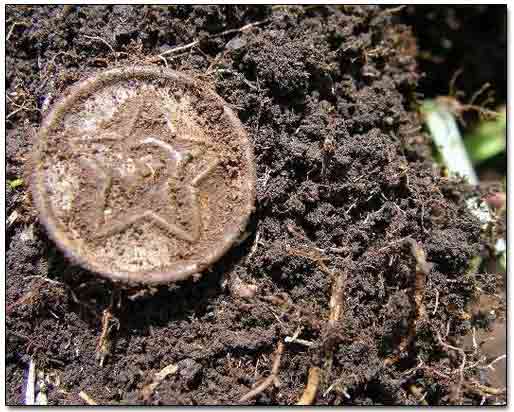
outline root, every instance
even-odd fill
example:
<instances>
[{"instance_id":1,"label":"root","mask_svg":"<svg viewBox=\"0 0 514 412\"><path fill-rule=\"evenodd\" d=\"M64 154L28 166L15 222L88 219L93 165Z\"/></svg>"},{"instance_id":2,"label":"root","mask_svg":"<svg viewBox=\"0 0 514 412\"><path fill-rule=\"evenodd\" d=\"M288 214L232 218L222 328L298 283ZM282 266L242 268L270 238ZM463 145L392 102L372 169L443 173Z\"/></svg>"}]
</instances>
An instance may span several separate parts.
<instances>
[{"instance_id":1,"label":"root","mask_svg":"<svg viewBox=\"0 0 514 412\"><path fill-rule=\"evenodd\" d=\"M406 5L402 5L397 7L385 9L382 13L384 15L391 15L397 13L401 11L407 7Z\"/></svg>"},{"instance_id":2,"label":"root","mask_svg":"<svg viewBox=\"0 0 514 412\"><path fill-rule=\"evenodd\" d=\"M331 295L329 305L330 310L329 314L328 325L330 329L334 328L337 322L341 318L343 311L343 292L346 277L344 273L336 273L329 269L324 262L325 258L322 255L323 250L317 248L313 246L304 250L288 248L288 253L295 256L301 256L316 262L321 270L333 279ZM307 385L301 398L297 404L311 404L314 400L317 392L317 388L321 379L320 377L321 373L320 369L312 366L309 372L309 376ZM325 379L330 376L333 362L333 352L330 348L325 355L325 363L323 371ZM288 231L297 237L310 241L291 227L288 226ZM309 403L300 403L302 402L311 399L305 396L313 396Z\"/></svg>"},{"instance_id":3,"label":"root","mask_svg":"<svg viewBox=\"0 0 514 412\"><path fill-rule=\"evenodd\" d=\"M155 62L159 60L165 60L165 56L189 50L196 46L200 43L200 40L196 40L192 42L181 46L175 47L165 51L157 56L151 59L150 62ZM207 39L211 39L221 37L232 34L246 31L253 27L267 23L270 19L259 21L252 23L250 23L237 29L232 29L219 33L207 36Z\"/></svg>"},{"instance_id":4,"label":"root","mask_svg":"<svg viewBox=\"0 0 514 412\"><path fill-rule=\"evenodd\" d=\"M110 49L114 56L115 62L116 64L117 62L117 55L113 47L104 39L98 36L91 36L85 35L83 36L89 39L99 41L103 43Z\"/></svg>"},{"instance_id":5,"label":"root","mask_svg":"<svg viewBox=\"0 0 514 412\"><path fill-rule=\"evenodd\" d=\"M397 353L387 358L384 362L384 366L390 366L398 362L400 358L399 354L404 352L414 340L416 333L416 326L418 321L427 317L426 310L423 302L426 283L428 275L433 265L426 261L426 255L420 244L411 238L407 238L402 241L409 244L411 249L411 253L414 257L416 261L416 267L414 285L414 292L413 302L414 309L409 321L408 333L407 336L403 337L396 351Z\"/></svg>"},{"instance_id":6,"label":"root","mask_svg":"<svg viewBox=\"0 0 514 412\"><path fill-rule=\"evenodd\" d=\"M484 95L486 90L490 89L490 84L486 83L477 91L472 96L467 103L462 103L458 99L463 97L464 93L462 91L458 91L455 86L457 78L462 74L463 70L459 69L453 75L449 85L449 91L448 96L441 96L436 98L436 101L447 107L448 110L455 115L455 116L463 126L467 126L462 116L466 112L475 112L482 119L494 119L500 114L496 111L485 108L486 105L490 104L494 101L492 92L489 92L485 97L480 104L476 104L479 97Z\"/></svg>"},{"instance_id":7,"label":"root","mask_svg":"<svg viewBox=\"0 0 514 412\"><path fill-rule=\"evenodd\" d=\"M432 265L426 261L426 256L425 252L419 243L415 242L412 238L408 240L411 247L411 254L415 257L416 261L415 290L414 297L416 309L416 318L421 319L426 317L426 310L423 302L424 294L427 278L432 267Z\"/></svg>"},{"instance_id":8,"label":"root","mask_svg":"<svg viewBox=\"0 0 514 412\"><path fill-rule=\"evenodd\" d=\"M86 392L82 391L79 393L80 398L84 400L88 405L93 406L98 405L98 403L89 396Z\"/></svg>"},{"instance_id":9,"label":"root","mask_svg":"<svg viewBox=\"0 0 514 412\"><path fill-rule=\"evenodd\" d=\"M345 280L345 276L341 273L333 274L334 279L333 279L331 296L329 305L330 309L328 324L329 328L331 329L335 328L336 324L340 319L343 311L343 291ZM325 357L325 362L324 373L326 378L330 377L333 361L333 350L329 349Z\"/></svg>"},{"instance_id":10,"label":"root","mask_svg":"<svg viewBox=\"0 0 514 412\"><path fill-rule=\"evenodd\" d=\"M144 386L141 393L142 399L145 401L151 400L150 399L155 390L162 381L167 377L175 374L178 370L178 366L174 364L170 364L155 374L155 375L151 383Z\"/></svg>"},{"instance_id":11,"label":"root","mask_svg":"<svg viewBox=\"0 0 514 412\"><path fill-rule=\"evenodd\" d=\"M506 393L506 388L495 388L483 385L478 382L474 381L471 381L471 383L464 383L464 387L468 390L477 393L482 396L492 395L494 396L498 396Z\"/></svg>"},{"instance_id":12,"label":"root","mask_svg":"<svg viewBox=\"0 0 514 412\"><path fill-rule=\"evenodd\" d=\"M106 358L110 353L111 349L111 342L109 338L109 331L110 333L109 323L112 318L112 315L109 309L103 310L102 323L102 330L99 341L97 347L97 358L99 361L100 366L103 366L104 362Z\"/></svg>"},{"instance_id":13,"label":"root","mask_svg":"<svg viewBox=\"0 0 514 412\"><path fill-rule=\"evenodd\" d=\"M25 405L35 405L35 396L36 374L36 367L33 358L31 358L30 361L28 373L27 377L27 381L25 395Z\"/></svg>"},{"instance_id":14,"label":"root","mask_svg":"<svg viewBox=\"0 0 514 412\"><path fill-rule=\"evenodd\" d=\"M283 352L284 346L282 342L279 342L275 355L272 367L272 371L270 375L259 385L255 388L250 391L245 395L239 399L239 402L245 402L256 397L257 395L261 393L273 383L277 380L277 378L280 366L281 358Z\"/></svg>"},{"instance_id":15,"label":"root","mask_svg":"<svg viewBox=\"0 0 514 412\"><path fill-rule=\"evenodd\" d=\"M446 350L451 349L456 351L460 353L462 358L462 362L459 371L459 380L458 385L456 391L456 397L459 404L462 404L462 388L464 381L464 369L466 361L466 355L463 349L452 346L443 341L438 331L436 334L438 341Z\"/></svg>"},{"instance_id":16,"label":"root","mask_svg":"<svg viewBox=\"0 0 514 412\"><path fill-rule=\"evenodd\" d=\"M436 295L434 308L432 314L433 315L435 315L437 311L439 303L439 292L440 291L436 290Z\"/></svg>"},{"instance_id":17,"label":"root","mask_svg":"<svg viewBox=\"0 0 514 412\"><path fill-rule=\"evenodd\" d=\"M502 395L506 393L506 388L496 388L483 385L476 381L473 380L469 382L463 382L462 386L465 390L483 397L484 398L491 396L498 396ZM452 380L452 378L446 374L435 369L427 366L421 367L426 371L433 375L437 376L443 379L449 384Z\"/></svg>"},{"instance_id":18,"label":"root","mask_svg":"<svg viewBox=\"0 0 514 412\"><path fill-rule=\"evenodd\" d=\"M99 365L102 367L104 364L106 358L111 354L112 344L112 339L110 335L114 325L119 329L119 321L111 314L115 306L115 301L118 300L119 296L116 292L113 292L111 303L108 308L103 311L102 318L102 329L100 337L97 346L96 352L97 352L96 356L99 361Z\"/></svg>"},{"instance_id":19,"label":"root","mask_svg":"<svg viewBox=\"0 0 514 412\"><path fill-rule=\"evenodd\" d=\"M310 405L314 402L317 393L320 380L320 369L317 367L311 367L309 371L307 385L301 397L297 403L297 405Z\"/></svg>"},{"instance_id":20,"label":"root","mask_svg":"<svg viewBox=\"0 0 514 412\"><path fill-rule=\"evenodd\" d=\"M502 354L504 355L499 356L492 361L487 365L484 367L490 369L494 371L495 370L493 366L496 363L501 360L506 358L506 354Z\"/></svg>"},{"instance_id":21,"label":"root","mask_svg":"<svg viewBox=\"0 0 514 412\"><path fill-rule=\"evenodd\" d=\"M5 41L7 42L12 34L14 30L15 26L20 25L18 26L30 27L30 24L22 21L17 21L12 24L8 33L6 36Z\"/></svg>"},{"instance_id":22,"label":"root","mask_svg":"<svg viewBox=\"0 0 514 412\"><path fill-rule=\"evenodd\" d=\"M334 274L335 279L333 280L332 291L329 306L330 306L329 321L329 325L333 326L341 317L343 309L343 291L345 280L345 275L337 273L339 274Z\"/></svg>"},{"instance_id":23,"label":"root","mask_svg":"<svg viewBox=\"0 0 514 412\"><path fill-rule=\"evenodd\" d=\"M284 340L287 343L295 343L306 346L307 347L311 347L315 344L313 342L307 341L298 337L300 334L303 328L300 326L296 331L292 337L287 336Z\"/></svg>"},{"instance_id":24,"label":"root","mask_svg":"<svg viewBox=\"0 0 514 412\"><path fill-rule=\"evenodd\" d=\"M334 276L333 275L332 271L328 268L324 262L325 259L317 249L313 248L304 248L304 250L297 248L292 248L286 245L286 252L293 256L297 256L306 258L313 261L318 264L319 268L325 273L330 276Z\"/></svg>"},{"instance_id":25,"label":"root","mask_svg":"<svg viewBox=\"0 0 514 412\"><path fill-rule=\"evenodd\" d=\"M6 99L14 106L18 108L11 112L6 115L5 120L7 120L16 114L21 111L35 111L35 109L32 109L26 105L28 100L27 98L25 99L21 105L20 105L16 103L10 98L6 95Z\"/></svg>"},{"instance_id":26,"label":"root","mask_svg":"<svg viewBox=\"0 0 514 412\"><path fill-rule=\"evenodd\" d=\"M425 398L427 394L428 393L423 394L421 390L415 385L410 385L409 389L412 394L417 398L419 403L425 406L428 406L428 404Z\"/></svg>"}]
</instances>

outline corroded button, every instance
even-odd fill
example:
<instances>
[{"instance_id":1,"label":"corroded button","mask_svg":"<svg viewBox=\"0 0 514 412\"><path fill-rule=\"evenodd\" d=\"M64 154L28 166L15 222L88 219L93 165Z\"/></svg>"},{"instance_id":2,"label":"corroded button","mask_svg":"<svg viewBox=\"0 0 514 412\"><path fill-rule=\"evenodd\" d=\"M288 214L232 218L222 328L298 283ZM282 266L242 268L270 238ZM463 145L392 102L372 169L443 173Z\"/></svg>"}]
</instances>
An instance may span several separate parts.
<instances>
[{"instance_id":1,"label":"corroded button","mask_svg":"<svg viewBox=\"0 0 514 412\"><path fill-rule=\"evenodd\" d=\"M218 95L203 84L179 72L151 67L137 67L105 71L78 84L56 105L45 119L40 131L32 186L35 202L40 212L41 220L58 246L71 258L86 268L114 280L132 283L163 283L177 281L202 271L221 257L240 236L254 207L255 191L255 169L252 145L238 118Z\"/></svg>"}]
</instances>

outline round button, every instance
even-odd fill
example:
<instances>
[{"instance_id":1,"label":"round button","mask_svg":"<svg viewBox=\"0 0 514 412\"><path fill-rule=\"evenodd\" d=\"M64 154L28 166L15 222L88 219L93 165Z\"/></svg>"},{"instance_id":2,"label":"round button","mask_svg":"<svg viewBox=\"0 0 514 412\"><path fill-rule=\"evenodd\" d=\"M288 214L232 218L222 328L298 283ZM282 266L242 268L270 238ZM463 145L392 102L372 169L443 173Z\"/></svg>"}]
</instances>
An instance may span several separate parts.
<instances>
[{"instance_id":1,"label":"round button","mask_svg":"<svg viewBox=\"0 0 514 412\"><path fill-rule=\"evenodd\" d=\"M152 67L135 67L105 71L80 83L52 108L41 128L35 154L36 159L32 187L35 202L40 212L41 220L56 243L70 258L88 269L116 281L131 283L166 283L180 280L204 270L226 253L244 230L255 201L255 168L252 145L238 118L222 99L203 83L179 72Z\"/></svg>"}]
</instances>

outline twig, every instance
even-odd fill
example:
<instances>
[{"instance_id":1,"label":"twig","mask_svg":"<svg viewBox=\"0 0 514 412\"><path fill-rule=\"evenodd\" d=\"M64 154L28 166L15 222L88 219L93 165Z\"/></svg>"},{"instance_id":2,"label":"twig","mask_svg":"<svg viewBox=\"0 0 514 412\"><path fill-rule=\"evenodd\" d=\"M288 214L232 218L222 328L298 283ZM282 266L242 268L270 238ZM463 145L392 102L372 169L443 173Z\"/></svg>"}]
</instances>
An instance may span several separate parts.
<instances>
[{"instance_id":1,"label":"twig","mask_svg":"<svg viewBox=\"0 0 514 412\"><path fill-rule=\"evenodd\" d=\"M282 342L279 342L275 355L272 367L272 371L270 375L259 385L255 388L248 392L247 394L240 398L239 402L245 402L255 397L262 392L276 380L279 370L280 366L281 358L283 351L284 346Z\"/></svg>"},{"instance_id":2,"label":"twig","mask_svg":"<svg viewBox=\"0 0 514 412\"><path fill-rule=\"evenodd\" d=\"M297 405L311 405L315 400L318 389L320 378L320 369L317 367L311 367L309 371L307 385L301 397L297 403Z\"/></svg>"},{"instance_id":3,"label":"twig","mask_svg":"<svg viewBox=\"0 0 514 412\"><path fill-rule=\"evenodd\" d=\"M27 380L25 395L25 405L35 405L35 394L36 372L35 363L32 357L30 360L28 373Z\"/></svg>"},{"instance_id":4,"label":"twig","mask_svg":"<svg viewBox=\"0 0 514 412\"><path fill-rule=\"evenodd\" d=\"M82 391L80 392L79 393L79 397L84 400L87 404L93 406L98 405L97 402L92 399L86 392Z\"/></svg>"}]
</instances>

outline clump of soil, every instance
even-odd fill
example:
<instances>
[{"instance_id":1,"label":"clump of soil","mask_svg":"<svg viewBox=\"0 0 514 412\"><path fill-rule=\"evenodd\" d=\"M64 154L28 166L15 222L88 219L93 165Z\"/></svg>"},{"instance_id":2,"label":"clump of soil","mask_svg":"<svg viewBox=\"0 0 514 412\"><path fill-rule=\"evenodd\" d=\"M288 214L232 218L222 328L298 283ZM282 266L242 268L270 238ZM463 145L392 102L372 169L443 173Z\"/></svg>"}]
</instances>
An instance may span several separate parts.
<instances>
[{"instance_id":1,"label":"clump of soil","mask_svg":"<svg viewBox=\"0 0 514 412\"><path fill-rule=\"evenodd\" d=\"M28 363L33 359L37 368L54 377L48 387L49 404L83 404L82 390L99 404L240 404L293 404L301 398L310 372L319 366L321 378L313 401L317 404L437 404L495 402L481 358L479 332L490 325L489 315L470 312L470 304L482 294L495 292L496 276L469 271L472 258L481 252L480 224L468 211L464 200L474 193L462 182L443 177L434 163L416 111L416 87L419 77L415 60L416 44L408 28L394 22L395 14L376 7L188 6L124 6L64 7L8 6L7 71L8 109L7 180L22 177L41 116L63 89L85 75L106 67L135 63L164 64L210 83L238 114L254 143L257 167L257 209L248 228L249 236L199 279L145 291L121 290L66 261L40 228L26 187L8 188L8 216L16 212L7 234L7 403L22 404ZM272 373L281 386L273 383L251 398L244 397ZM474 328L478 331L477 346L464 346L461 338ZM97 358L100 351L106 356L101 367ZM102 323L109 340L101 340ZM276 368L278 347L284 347ZM171 365L166 371L165 377L155 374ZM173 46L190 45L173 52Z\"/></svg>"}]
</instances>

